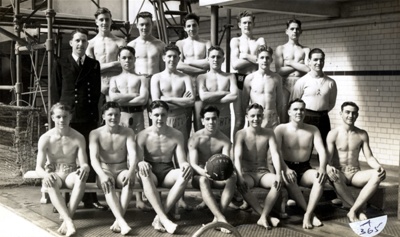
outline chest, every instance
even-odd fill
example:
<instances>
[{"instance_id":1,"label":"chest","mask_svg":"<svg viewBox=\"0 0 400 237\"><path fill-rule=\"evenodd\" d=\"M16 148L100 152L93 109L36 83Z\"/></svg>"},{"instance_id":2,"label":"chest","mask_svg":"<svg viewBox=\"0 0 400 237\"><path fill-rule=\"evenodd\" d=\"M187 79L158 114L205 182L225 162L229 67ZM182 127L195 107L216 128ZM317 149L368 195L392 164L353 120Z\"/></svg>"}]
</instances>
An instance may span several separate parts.
<instances>
[{"instance_id":1,"label":"chest","mask_svg":"<svg viewBox=\"0 0 400 237\"><path fill-rule=\"evenodd\" d=\"M151 135L147 138L146 143L146 148L148 153L158 156L163 156L168 154L168 155L175 151L176 146L176 142L173 140L169 138L164 135Z\"/></svg>"},{"instance_id":2,"label":"chest","mask_svg":"<svg viewBox=\"0 0 400 237\"><path fill-rule=\"evenodd\" d=\"M266 75L258 77L257 77L253 79L250 83L251 88L251 92L256 93L264 93L262 94L269 93L274 93L276 88L276 85L274 79Z\"/></svg>"},{"instance_id":3,"label":"chest","mask_svg":"<svg viewBox=\"0 0 400 237\"><path fill-rule=\"evenodd\" d=\"M252 151L262 152L267 150L269 146L268 141L265 137L266 136L259 136L252 134L246 134L246 138L244 143L247 150Z\"/></svg>"},{"instance_id":4,"label":"chest","mask_svg":"<svg viewBox=\"0 0 400 237\"><path fill-rule=\"evenodd\" d=\"M205 58L206 56L206 49L207 51L205 44L200 42L194 41L189 41L185 43L182 48L183 48L183 53L186 58L191 58L198 59Z\"/></svg>"},{"instance_id":5,"label":"chest","mask_svg":"<svg viewBox=\"0 0 400 237\"><path fill-rule=\"evenodd\" d=\"M67 137L60 137L54 138L54 137L50 139L50 140L48 148L48 152L53 156L58 157L69 156L73 154L77 151L77 146Z\"/></svg>"},{"instance_id":6,"label":"chest","mask_svg":"<svg viewBox=\"0 0 400 237\"><path fill-rule=\"evenodd\" d=\"M141 81L134 77L130 76L126 76L118 78L115 82L117 86L120 91L125 90L129 90L129 91L134 88L139 88L141 84Z\"/></svg>"},{"instance_id":7,"label":"chest","mask_svg":"<svg viewBox=\"0 0 400 237\"><path fill-rule=\"evenodd\" d=\"M302 61L304 61L305 55L305 53L302 47L296 45L292 46L290 46L286 45L283 50L283 55L284 59L291 59L297 62Z\"/></svg>"},{"instance_id":8,"label":"chest","mask_svg":"<svg viewBox=\"0 0 400 237\"><path fill-rule=\"evenodd\" d=\"M354 150L359 149L362 145L362 141L359 136L358 134L351 132L350 133L344 132L339 132L338 137L340 137L340 139L336 139L336 146L339 151L343 151Z\"/></svg>"},{"instance_id":9,"label":"chest","mask_svg":"<svg viewBox=\"0 0 400 237\"><path fill-rule=\"evenodd\" d=\"M100 137L99 142L100 148L108 153L113 153L126 150L126 139L123 137L119 135L115 134L102 134Z\"/></svg>"},{"instance_id":10,"label":"chest","mask_svg":"<svg viewBox=\"0 0 400 237\"><path fill-rule=\"evenodd\" d=\"M178 76L173 76L169 78L162 78L159 83L160 85L160 89L162 93L171 93L177 96L182 96L183 94L186 90L185 82L184 82L183 78L182 78Z\"/></svg>"},{"instance_id":11,"label":"chest","mask_svg":"<svg viewBox=\"0 0 400 237\"><path fill-rule=\"evenodd\" d=\"M230 82L228 78L218 75L208 75L206 80L205 81L205 85L208 91L229 91L230 87Z\"/></svg>"},{"instance_id":12,"label":"chest","mask_svg":"<svg viewBox=\"0 0 400 237\"><path fill-rule=\"evenodd\" d=\"M137 42L135 48L135 54L136 58L152 58L150 59L158 58L160 55L160 53L157 47L154 45L148 42Z\"/></svg>"},{"instance_id":13,"label":"chest","mask_svg":"<svg viewBox=\"0 0 400 237\"><path fill-rule=\"evenodd\" d=\"M312 147L314 137L312 133L307 131L302 130L298 130L296 131L290 131L286 133L283 139L284 142L288 148L295 149L308 149Z\"/></svg>"},{"instance_id":14,"label":"chest","mask_svg":"<svg viewBox=\"0 0 400 237\"><path fill-rule=\"evenodd\" d=\"M222 153L223 147L215 138L211 137L201 137L199 140L199 150L204 154L208 156L209 156L212 154Z\"/></svg>"},{"instance_id":15,"label":"chest","mask_svg":"<svg viewBox=\"0 0 400 237\"><path fill-rule=\"evenodd\" d=\"M239 46L240 53L244 53L256 55L256 54L258 47L258 42L257 44L256 40L248 40L240 39Z\"/></svg>"}]
</instances>

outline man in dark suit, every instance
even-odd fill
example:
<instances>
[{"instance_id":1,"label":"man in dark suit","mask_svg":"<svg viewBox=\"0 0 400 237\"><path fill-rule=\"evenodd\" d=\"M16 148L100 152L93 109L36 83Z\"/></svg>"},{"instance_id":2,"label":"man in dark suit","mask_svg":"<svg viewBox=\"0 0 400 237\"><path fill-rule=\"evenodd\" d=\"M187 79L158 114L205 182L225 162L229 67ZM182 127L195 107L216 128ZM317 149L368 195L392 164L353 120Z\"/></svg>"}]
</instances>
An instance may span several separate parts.
<instances>
[{"instance_id":1,"label":"man in dark suit","mask_svg":"<svg viewBox=\"0 0 400 237\"><path fill-rule=\"evenodd\" d=\"M99 118L98 105L100 94L101 79L100 74L100 65L98 61L90 58L85 55L86 48L88 47L88 32L82 29L78 29L71 33L71 39L69 42L72 49L72 54L57 60L55 64L54 76L54 80L52 88L52 103L59 102L71 106L73 110L70 126L79 132L85 137L86 143L86 150L89 158L88 138L90 131L97 128ZM94 208L107 210L107 208L99 203L97 197L96 193L86 193L82 200L84 203L85 208ZM91 168L87 182L96 182L96 175L91 166Z\"/></svg>"}]
</instances>

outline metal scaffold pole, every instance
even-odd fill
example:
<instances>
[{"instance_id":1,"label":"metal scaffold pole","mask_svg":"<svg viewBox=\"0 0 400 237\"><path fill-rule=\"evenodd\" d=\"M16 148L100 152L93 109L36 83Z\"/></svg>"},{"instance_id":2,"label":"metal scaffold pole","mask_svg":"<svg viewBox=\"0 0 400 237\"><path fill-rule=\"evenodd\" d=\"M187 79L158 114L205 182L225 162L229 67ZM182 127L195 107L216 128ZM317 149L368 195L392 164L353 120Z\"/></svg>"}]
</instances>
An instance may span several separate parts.
<instances>
[{"instance_id":1,"label":"metal scaffold pole","mask_svg":"<svg viewBox=\"0 0 400 237\"><path fill-rule=\"evenodd\" d=\"M53 76L52 71L53 71L54 51L53 29L53 24L56 13L53 8L53 0L47 0L47 8L46 12L47 26L47 39L45 44L46 46L46 50L48 54L48 111L47 116L48 120L48 124L49 130L51 127L51 121L50 110L52 105L51 100L52 97L51 90L53 80Z\"/></svg>"}]
</instances>

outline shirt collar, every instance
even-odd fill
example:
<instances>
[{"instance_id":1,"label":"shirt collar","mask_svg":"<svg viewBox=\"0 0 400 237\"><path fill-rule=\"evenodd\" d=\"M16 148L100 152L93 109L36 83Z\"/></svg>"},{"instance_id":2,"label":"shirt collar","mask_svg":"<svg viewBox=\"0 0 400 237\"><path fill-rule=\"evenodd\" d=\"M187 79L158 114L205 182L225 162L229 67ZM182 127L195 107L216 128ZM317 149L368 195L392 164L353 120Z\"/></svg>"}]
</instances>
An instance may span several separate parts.
<instances>
[{"instance_id":1,"label":"shirt collar","mask_svg":"<svg viewBox=\"0 0 400 237\"><path fill-rule=\"evenodd\" d=\"M72 56L77 63L79 56L75 55L76 54L72 54ZM82 58L82 65L85 60L86 55L84 55L80 58Z\"/></svg>"}]
</instances>

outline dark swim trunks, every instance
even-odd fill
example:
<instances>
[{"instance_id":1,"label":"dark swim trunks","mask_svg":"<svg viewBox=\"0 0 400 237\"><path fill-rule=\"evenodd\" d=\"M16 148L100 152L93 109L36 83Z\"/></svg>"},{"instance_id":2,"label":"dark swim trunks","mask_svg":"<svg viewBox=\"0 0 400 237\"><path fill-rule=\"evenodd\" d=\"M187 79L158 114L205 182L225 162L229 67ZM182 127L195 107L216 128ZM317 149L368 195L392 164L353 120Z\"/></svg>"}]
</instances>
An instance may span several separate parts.
<instances>
[{"instance_id":1,"label":"dark swim trunks","mask_svg":"<svg viewBox=\"0 0 400 237\"><path fill-rule=\"evenodd\" d=\"M295 171L297 175L297 182L299 183L302 177L307 170L312 169L312 167L310 165L309 161L303 162L295 162L285 161L285 162L289 168Z\"/></svg>"},{"instance_id":2,"label":"dark swim trunks","mask_svg":"<svg viewBox=\"0 0 400 237\"><path fill-rule=\"evenodd\" d=\"M165 163L159 162L149 162L148 160L148 163L150 163L152 167L152 171L153 173L157 178L158 182L158 186L160 186L163 182L167 174L172 170L174 170L174 166L172 162Z\"/></svg>"},{"instance_id":3,"label":"dark swim trunks","mask_svg":"<svg viewBox=\"0 0 400 237\"><path fill-rule=\"evenodd\" d=\"M245 77L247 76L247 74L237 73L235 73L236 78L237 82L237 85L240 90L243 90Z\"/></svg>"}]
</instances>

